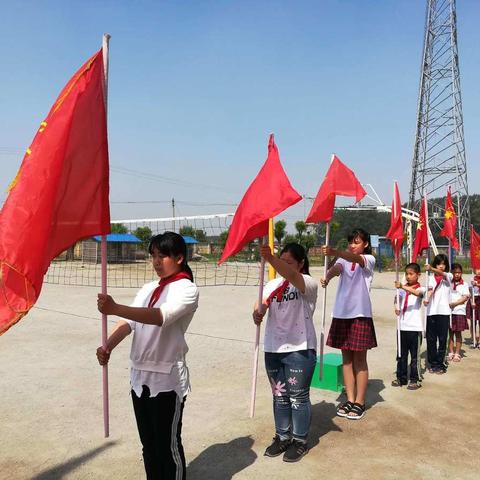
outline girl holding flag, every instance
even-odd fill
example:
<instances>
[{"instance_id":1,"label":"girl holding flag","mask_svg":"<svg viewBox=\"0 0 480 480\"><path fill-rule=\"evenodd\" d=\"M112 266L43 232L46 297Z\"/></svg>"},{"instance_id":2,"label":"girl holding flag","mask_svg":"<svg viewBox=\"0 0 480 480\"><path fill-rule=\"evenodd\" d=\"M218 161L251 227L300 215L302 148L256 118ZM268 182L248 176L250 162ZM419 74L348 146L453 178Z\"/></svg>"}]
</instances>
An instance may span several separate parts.
<instances>
[{"instance_id":1,"label":"girl holding flag","mask_svg":"<svg viewBox=\"0 0 480 480\"><path fill-rule=\"evenodd\" d=\"M262 305L255 304L253 315L254 324L260 325L267 310L268 314L264 341L266 369L273 395L273 409L275 424L275 436L272 444L265 450L265 456L274 457L284 454L283 460L287 462L297 462L308 452L307 442L311 419L310 385L316 362L316 335L313 323L313 315L317 299L318 283L309 275L309 262L304 248L296 243L289 243L283 248L279 258L273 255L268 245L261 246L260 255L282 276L267 283L264 289Z\"/></svg>"},{"instance_id":2,"label":"girl holding flag","mask_svg":"<svg viewBox=\"0 0 480 480\"><path fill-rule=\"evenodd\" d=\"M337 407L337 415L353 420L360 420L365 415L365 398L368 380L367 350L377 346L375 331L372 316L372 308L369 294L375 263L375 259L372 253L369 233L358 227L348 237L348 251L337 250L327 246L322 247L323 255L339 257L337 261L327 272L326 278L321 278L321 285L325 288L333 277L340 276L333 313L332 322L327 340L327 345L341 350L343 359L343 376L348 400Z\"/></svg>"},{"instance_id":3,"label":"girl holding flag","mask_svg":"<svg viewBox=\"0 0 480 480\"><path fill-rule=\"evenodd\" d=\"M198 290L193 281L193 274L187 263L187 249L183 237L172 231L152 237L149 247L153 266L161 281L147 283L138 292L131 306L117 304L110 295L98 294L98 308L100 312L125 318L118 322L107 341L107 350L100 346L97 350L97 357L101 366L107 364L112 350L133 330L134 334L131 350L131 394L139 433L143 448L143 456L147 479L186 479L185 457L181 439L182 417L186 396L190 389L189 375L185 360L188 349L184 336L198 305Z\"/></svg>"},{"instance_id":4,"label":"girl holding flag","mask_svg":"<svg viewBox=\"0 0 480 480\"><path fill-rule=\"evenodd\" d=\"M428 291L428 296L424 301L425 306L427 306L427 324L426 328L427 356L429 366L428 373L445 374L447 369L445 362L446 346L449 328L451 311L450 304L450 292L453 276L450 272L448 256L444 254L439 254L434 257L432 264L424 266L427 271L431 271L435 274L429 278Z\"/></svg>"}]
</instances>

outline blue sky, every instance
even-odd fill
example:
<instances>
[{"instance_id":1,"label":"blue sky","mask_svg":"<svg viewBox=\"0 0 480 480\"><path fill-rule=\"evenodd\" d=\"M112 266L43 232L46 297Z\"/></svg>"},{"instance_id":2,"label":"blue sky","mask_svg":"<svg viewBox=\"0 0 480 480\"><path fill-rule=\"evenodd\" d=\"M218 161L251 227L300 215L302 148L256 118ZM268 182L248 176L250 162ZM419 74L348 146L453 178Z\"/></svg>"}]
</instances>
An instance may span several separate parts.
<instances>
[{"instance_id":1,"label":"blue sky","mask_svg":"<svg viewBox=\"0 0 480 480\"><path fill-rule=\"evenodd\" d=\"M333 151L356 172L362 182L372 184L387 203L391 202L392 180L399 180L402 198L407 199L413 148L425 15L425 1L413 0L233 1L152 2L148 1L0 1L2 24L0 31L0 56L2 63L0 98L0 202L6 198L4 191L17 170L24 152L64 84L82 63L101 46L102 33L110 32L109 128L112 218L170 217L170 199L175 197L177 216L231 212L265 160L269 133L274 131L283 164L296 190L308 196L315 196ZM470 193L480 193L479 81L480 3L476 0L457 1L459 49L464 121ZM309 202L291 209L281 217L290 222L303 217ZM116 202L155 202L161 203L120 203Z\"/></svg>"}]
</instances>

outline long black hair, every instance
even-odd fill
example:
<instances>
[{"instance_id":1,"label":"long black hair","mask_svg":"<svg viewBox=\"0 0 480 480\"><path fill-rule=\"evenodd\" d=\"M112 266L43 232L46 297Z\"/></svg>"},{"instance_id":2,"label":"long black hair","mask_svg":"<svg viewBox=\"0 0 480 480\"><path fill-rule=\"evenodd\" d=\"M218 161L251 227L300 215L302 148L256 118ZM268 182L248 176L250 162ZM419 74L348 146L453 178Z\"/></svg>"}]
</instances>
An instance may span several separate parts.
<instances>
[{"instance_id":1,"label":"long black hair","mask_svg":"<svg viewBox=\"0 0 480 480\"><path fill-rule=\"evenodd\" d=\"M432 267L437 268L438 264L444 263L445 265L445 272L449 272L450 271L449 260L447 255L443 254L439 254L434 257L432 264Z\"/></svg>"},{"instance_id":2,"label":"long black hair","mask_svg":"<svg viewBox=\"0 0 480 480\"><path fill-rule=\"evenodd\" d=\"M170 257L183 256L183 260L181 266L181 271L186 272L189 276L191 281L193 282L193 273L187 262L187 247L184 238L175 232L168 231L164 233L156 235L151 238L148 248L150 255L153 255L153 248L157 249L161 254Z\"/></svg>"},{"instance_id":3,"label":"long black hair","mask_svg":"<svg viewBox=\"0 0 480 480\"><path fill-rule=\"evenodd\" d=\"M364 249L364 253L367 254L372 254L371 240L370 235L368 232L361 228L356 228L347 236L347 240L349 243L353 241L358 237L359 238L364 242L368 243L368 246Z\"/></svg>"},{"instance_id":4,"label":"long black hair","mask_svg":"<svg viewBox=\"0 0 480 480\"><path fill-rule=\"evenodd\" d=\"M297 243L293 242L291 243L287 243L280 252L280 257L284 253L290 253L295 260L300 263L303 261L303 267L300 273L304 273L310 276L309 269L309 262L305 248L301 245Z\"/></svg>"}]
</instances>

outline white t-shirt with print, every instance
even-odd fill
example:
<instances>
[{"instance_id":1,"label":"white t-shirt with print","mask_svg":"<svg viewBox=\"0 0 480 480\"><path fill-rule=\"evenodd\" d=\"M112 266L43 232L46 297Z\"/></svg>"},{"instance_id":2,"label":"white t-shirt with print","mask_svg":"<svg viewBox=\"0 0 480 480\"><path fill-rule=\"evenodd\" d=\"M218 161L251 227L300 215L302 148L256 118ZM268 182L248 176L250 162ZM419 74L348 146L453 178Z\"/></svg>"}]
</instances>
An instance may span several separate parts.
<instances>
[{"instance_id":1,"label":"white t-shirt with print","mask_svg":"<svg viewBox=\"0 0 480 480\"><path fill-rule=\"evenodd\" d=\"M450 292L453 276L451 273L446 273L443 278L437 286L434 274L430 273L428 282L429 290L434 291L434 293L430 299L427 309L427 315L451 315L451 310L449 305L450 301Z\"/></svg>"},{"instance_id":2,"label":"white t-shirt with print","mask_svg":"<svg viewBox=\"0 0 480 480\"><path fill-rule=\"evenodd\" d=\"M335 264L340 266L342 270L337 290L335 303L332 315L334 318L347 319L351 319L359 317L365 317L372 318L372 309L370 297L370 289L373 278L373 271L375 264L375 256L368 254L362 255L365 263L364 268L357 264L339 258Z\"/></svg>"},{"instance_id":3,"label":"white t-shirt with print","mask_svg":"<svg viewBox=\"0 0 480 480\"><path fill-rule=\"evenodd\" d=\"M407 306L404 312L405 300L407 293L404 289L399 289L400 319L400 331L416 331L418 332L423 330L423 324L422 311L421 311L423 296L426 290L423 286L415 289L423 295L418 297L412 293L408 293Z\"/></svg>"},{"instance_id":4,"label":"white t-shirt with print","mask_svg":"<svg viewBox=\"0 0 480 480\"><path fill-rule=\"evenodd\" d=\"M315 330L313 323L313 316L316 304L319 283L310 276L303 273L305 284L305 293L303 294L293 285L289 284L280 303L274 296L269 308L265 331L264 352L281 353L318 348ZM263 292L263 301L267 299L271 293L281 285L285 279L280 277L267 283Z\"/></svg>"},{"instance_id":5,"label":"white t-shirt with print","mask_svg":"<svg viewBox=\"0 0 480 480\"><path fill-rule=\"evenodd\" d=\"M478 286L473 286L474 277L476 276L472 275L471 279L469 284L473 290L473 294L476 296L479 296L480 294L480 287Z\"/></svg>"},{"instance_id":6,"label":"white t-shirt with print","mask_svg":"<svg viewBox=\"0 0 480 480\"><path fill-rule=\"evenodd\" d=\"M460 300L461 297L464 296L470 297L470 293L469 288L467 283L465 281L463 284L457 285L455 289L453 287L454 285L452 281L452 286L450 298L450 302L452 303ZM458 305L452 309L452 314L461 315L466 315L466 301L465 303Z\"/></svg>"}]
</instances>

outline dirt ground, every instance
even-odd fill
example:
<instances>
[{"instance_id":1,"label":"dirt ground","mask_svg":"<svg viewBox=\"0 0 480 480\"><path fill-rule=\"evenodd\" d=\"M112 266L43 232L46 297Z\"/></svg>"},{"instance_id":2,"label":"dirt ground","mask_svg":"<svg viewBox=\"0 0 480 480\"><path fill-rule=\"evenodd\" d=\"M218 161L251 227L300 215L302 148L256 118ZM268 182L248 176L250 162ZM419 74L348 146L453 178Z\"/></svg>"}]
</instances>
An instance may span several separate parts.
<instances>
[{"instance_id":1,"label":"dirt ground","mask_svg":"<svg viewBox=\"0 0 480 480\"><path fill-rule=\"evenodd\" d=\"M334 410L340 396L333 392L312 389L313 418L310 439L311 451L297 464L287 464L281 459L262 456L273 435L271 394L260 357L255 419L248 418L254 335L250 309L257 295L257 287L203 287L200 291L200 307L192 322L187 340L191 349L187 358L190 369L193 389L185 406L183 436L188 466L187 473L190 480L263 479L383 479L477 479L480 463L478 451L480 416L480 350L473 351L466 344L462 361L451 365L444 376L425 374L423 389L412 391L390 387L395 367L395 322L392 312L393 274L375 274L372 296L379 347L369 353L370 378L365 419L355 422L336 417ZM0 479L142 479L144 475L141 452L129 394L129 338L114 351L110 364L110 438L103 439L101 372L94 355L100 340L100 322L95 303L97 288L52 285L46 284L37 305L24 320L0 338L0 385L1 397L0 420ZM110 289L119 302L130 302L135 289ZM335 288L333 281L328 290L327 316L332 305ZM320 322L321 299L315 315L317 328Z\"/></svg>"}]
</instances>

